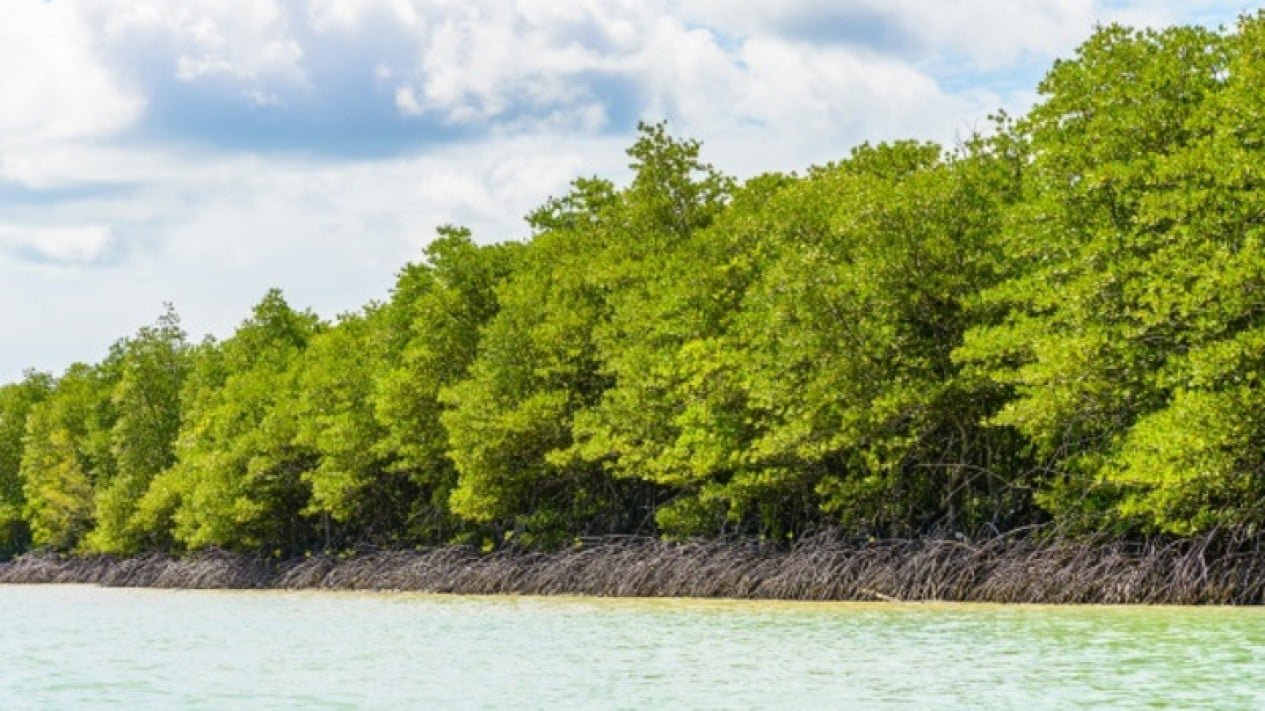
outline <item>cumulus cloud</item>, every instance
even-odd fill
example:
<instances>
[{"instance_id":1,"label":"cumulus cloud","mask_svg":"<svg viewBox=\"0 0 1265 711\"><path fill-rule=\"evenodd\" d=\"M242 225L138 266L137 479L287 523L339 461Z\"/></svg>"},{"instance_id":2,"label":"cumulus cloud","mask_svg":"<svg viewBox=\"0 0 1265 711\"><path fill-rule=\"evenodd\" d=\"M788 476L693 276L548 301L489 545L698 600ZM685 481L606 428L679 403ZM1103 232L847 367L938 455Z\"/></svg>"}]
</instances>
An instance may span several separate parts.
<instances>
[{"instance_id":1,"label":"cumulus cloud","mask_svg":"<svg viewBox=\"0 0 1265 711\"><path fill-rule=\"evenodd\" d=\"M767 3L756 0L685 0L684 6L689 17L739 37L755 37L772 34L791 40L803 40L818 44L861 48L911 59L940 58L955 53L974 65L985 66L1014 61L1023 54L1056 52L1075 40L1091 25L1099 10L1093 0L1013 0L1005 3L994 0L952 0L930 3L919 0L807 0L791 3Z\"/></svg>"},{"instance_id":2,"label":"cumulus cloud","mask_svg":"<svg viewBox=\"0 0 1265 711\"><path fill-rule=\"evenodd\" d=\"M129 125L140 115L145 103L143 97L127 90L117 78L104 69L94 51L94 39L85 20L67 4L22 1L6 5L4 22L0 22L0 155L40 148L52 143L98 138L112 134Z\"/></svg>"},{"instance_id":3,"label":"cumulus cloud","mask_svg":"<svg viewBox=\"0 0 1265 711\"><path fill-rule=\"evenodd\" d=\"M160 52L170 64L166 69L183 82L224 75L240 81L275 80L300 83L304 78L302 67L303 50L287 26L287 13L274 0L253 0L247 3L227 3L216 0L169 0L159 3L94 1L82 5L86 15L102 28L100 40L114 52L130 55L139 47L145 52Z\"/></svg>"},{"instance_id":4,"label":"cumulus cloud","mask_svg":"<svg viewBox=\"0 0 1265 711\"><path fill-rule=\"evenodd\" d=\"M49 227L39 227L0 224L0 250L11 257L21 260L62 265L78 265L94 263L104 258L112 246L111 231L107 225L80 225Z\"/></svg>"}]
</instances>

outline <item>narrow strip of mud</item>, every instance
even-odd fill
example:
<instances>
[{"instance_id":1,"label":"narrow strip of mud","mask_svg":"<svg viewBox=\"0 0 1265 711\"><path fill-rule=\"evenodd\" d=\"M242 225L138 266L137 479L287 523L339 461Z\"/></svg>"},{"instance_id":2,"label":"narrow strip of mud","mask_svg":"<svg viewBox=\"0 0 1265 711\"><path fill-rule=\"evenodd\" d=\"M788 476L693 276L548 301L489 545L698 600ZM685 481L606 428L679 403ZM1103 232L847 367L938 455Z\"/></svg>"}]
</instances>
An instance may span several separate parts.
<instances>
[{"instance_id":1,"label":"narrow strip of mud","mask_svg":"<svg viewBox=\"0 0 1265 711\"><path fill-rule=\"evenodd\" d=\"M789 548L738 542L668 544L652 540L601 541L553 553L506 550L488 554L464 547L368 553L351 557L315 556L279 561L221 552L205 552L182 557L153 554L134 558L87 558L29 554L0 565L0 583L85 583L109 586L170 588L396 590L470 594L563 594L642 597L712 597L795 600L926 600L1037 603L1260 604L1265 598L1265 554L1258 540L1226 542L1213 537L1167 543L1056 543L1000 538L984 542L932 539L854 543L823 536Z\"/></svg>"}]
</instances>

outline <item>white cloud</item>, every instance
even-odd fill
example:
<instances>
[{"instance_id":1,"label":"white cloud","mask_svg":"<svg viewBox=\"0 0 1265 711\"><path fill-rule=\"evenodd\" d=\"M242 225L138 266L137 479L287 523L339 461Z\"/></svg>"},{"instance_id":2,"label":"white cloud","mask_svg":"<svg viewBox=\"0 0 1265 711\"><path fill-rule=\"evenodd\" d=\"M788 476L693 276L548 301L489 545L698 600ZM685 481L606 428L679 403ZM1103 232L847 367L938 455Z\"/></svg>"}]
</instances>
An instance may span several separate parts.
<instances>
[{"instance_id":1,"label":"white cloud","mask_svg":"<svg viewBox=\"0 0 1265 711\"><path fill-rule=\"evenodd\" d=\"M1106 2L1102 12L1104 21L1115 22L1137 27L1163 27L1175 24L1200 24L1215 28L1219 25L1232 26L1239 16L1257 11L1261 3L1248 0L1189 0L1180 3L1149 0L1122 0L1117 2Z\"/></svg>"},{"instance_id":2,"label":"white cloud","mask_svg":"<svg viewBox=\"0 0 1265 711\"><path fill-rule=\"evenodd\" d=\"M576 78L592 73L619 74L628 71L642 45L632 41L637 33L629 28L647 29L656 14L631 6L600 6L585 4L498 3L485 1L450 5L435 2L426 9L427 21L419 48L419 63L410 69L414 79L397 94L409 97L400 107L410 113L435 112L456 123L486 121L523 106L547 114L586 100L585 82Z\"/></svg>"},{"instance_id":3,"label":"white cloud","mask_svg":"<svg viewBox=\"0 0 1265 711\"><path fill-rule=\"evenodd\" d=\"M0 28L0 154L56 142L98 138L114 133L132 123L144 108L144 98L128 91L102 67L94 49L94 39L83 19L66 4L18 0L6 4Z\"/></svg>"},{"instance_id":4,"label":"white cloud","mask_svg":"<svg viewBox=\"0 0 1265 711\"><path fill-rule=\"evenodd\" d=\"M8 224L0 232L0 293L18 302L38 303L43 319L29 319L12 312L0 317L11 335L0 355L0 381L30 366L60 369L75 359L98 359L111 341L159 315L163 302L174 302L191 333L229 333L268 288L281 287L292 302L330 316L385 296L400 266L418 257L440 223L468 224L484 242L522 237L527 230L521 218L550 194L561 194L574 176L593 172L613 176L625 171L624 137L598 138L545 136L487 140L448 147L420 156L378 161L337 162L175 152L151 159L145 167L153 177L126 197L87 201L58 208L67 223L100 219L116 227L111 230L35 230L23 224ZM90 156L102 170L125 165L125 153ZM94 259L126 252L128 260L105 269L88 268Z\"/></svg>"},{"instance_id":5,"label":"white cloud","mask_svg":"<svg viewBox=\"0 0 1265 711\"><path fill-rule=\"evenodd\" d=\"M946 0L938 3L921 0L802 0L798 2L770 3L757 0L684 0L687 17L744 38L776 35L786 38L810 39L818 43L858 46L901 55L906 60L940 60L946 55L959 55L976 68L996 68L1016 61L1027 55L1047 56L1060 52L1082 39L1104 10L1095 0Z\"/></svg>"},{"instance_id":6,"label":"white cloud","mask_svg":"<svg viewBox=\"0 0 1265 711\"><path fill-rule=\"evenodd\" d=\"M412 87L406 86L402 86L396 89L395 98L395 103L397 108L404 114L414 116L419 116L425 112L425 108Z\"/></svg>"},{"instance_id":7,"label":"white cloud","mask_svg":"<svg viewBox=\"0 0 1265 711\"><path fill-rule=\"evenodd\" d=\"M100 260L112 246L111 231L107 225L83 225L48 227L36 227L25 225L0 225L0 252L5 252L20 259L64 265L87 264Z\"/></svg>"},{"instance_id":8,"label":"white cloud","mask_svg":"<svg viewBox=\"0 0 1265 711\"><path fill-rule=\"evenodd\" d=\"M981 105L981 99L1003 100L985 92L951 96L919 63L860 46L823 44L759 30L767 24L776 25L768 4L736 9L729 5L682 16L651 4L525 3L466 2L460 5L432 3L418 13L425 17L419 62L414 67L374 68L379 77L405 76L394 92L394 105L403 116L436 116L453 125L493 122L522 130L603 130L614 121L603 92L634 94L639 118L672 118L675 130L725 143L733 133L776 135L779 145L796 144L779 163L833 159L859 140L909 135L949 140L996 105ZM692 25L691 18L716 16L718 30ZM735 40L723 33L749 21L748 32ZM1057 24L1060 13L1046 12L1048 24ZM955 42L968 43L947 30L944 36ZM834 154L820 154L821 146L836 146ZM1046 42L1052 34L1033 22ZM897 8L896 12L912 16L914 10ZM733 162L751 168L741 155Z\"/></svg>"},{"instance_id":9,"label":"white cloud","mask_svg":"<svg viewBox=\"0 0 1265 711\"><path fill-rule=\"evenodd\" d=\"M426 9L414 5L408 0L312 0L308 5L308 19L314 29L319 32L329 32L333 31L354 32L360 29L367 18L375 13L380 13L394 21L410 27L418 24Z\"/></svg>"},{"instance_id":10,"label":"white cloud","mask_svg":"<svg viewBox=\"0 0 1265 711\"><path fill-rule=\"evenodd\" d=\"M243 82L279 80L300 83L304 78L302 67L303 50L288 26L286 12L273 0L258 0L230 3L219 0L166 0L162 3L142 2L116 2L109 0L86 0L81 5L92 20L103 29L101 40L117 52L127 53L137 43L155 43L166 48L169 56L148 58L170 62L169 71L181 81L194 81L206 77L224 76Z\"/></svg>"}]
</instances>

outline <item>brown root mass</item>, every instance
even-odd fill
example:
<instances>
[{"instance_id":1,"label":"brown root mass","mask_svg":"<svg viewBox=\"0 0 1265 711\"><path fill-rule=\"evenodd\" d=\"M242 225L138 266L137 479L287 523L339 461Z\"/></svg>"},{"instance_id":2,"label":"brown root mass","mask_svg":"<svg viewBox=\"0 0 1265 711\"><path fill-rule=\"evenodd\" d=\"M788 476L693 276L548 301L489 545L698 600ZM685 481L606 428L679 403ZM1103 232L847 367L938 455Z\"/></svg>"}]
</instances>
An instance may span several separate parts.
<instances>
[{"instance_id":1,"label":"brown root mass","mask_svg":"<svg viewBox=\"0 0 1265 711\"><path fill-rule=\"evenodd\" d=\"M82 558L29 554L0 565L0 583L87 583L108 586L165 588L403 590L442 593L681 597L801 600L926 600L1037 603L1259 604L1265 600L1265 556L1260 539L1214 533L1200 538L1165 542L1051 542L1032 536L1005 536L977 543L946 538L860 542L822 534L787 548L753 542L697 542L673 544L647 539L602 539L559 552L543 553L509 549L483 555L468 546L366 553L348 557L322 555L279 561L216 551L178 557L156 554L120 559L105 557Z\"/></svg>"}]
</instances>

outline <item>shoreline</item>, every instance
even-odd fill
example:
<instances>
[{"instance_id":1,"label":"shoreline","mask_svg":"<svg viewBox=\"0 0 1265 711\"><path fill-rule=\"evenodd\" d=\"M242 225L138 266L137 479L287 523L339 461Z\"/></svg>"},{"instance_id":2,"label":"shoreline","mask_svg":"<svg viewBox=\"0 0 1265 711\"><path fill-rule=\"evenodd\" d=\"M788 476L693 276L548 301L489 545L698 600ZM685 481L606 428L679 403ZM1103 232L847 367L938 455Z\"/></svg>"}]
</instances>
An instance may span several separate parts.
<instances>
[{"instance_id":1,"label":"shoreline","mask_svg":"<svg viewBox=\"0 0 1265 711\"><path fill-rule=\"evenodd\" d=\"M698 542L674 544L652 540L608 541L547 553L509 549L485 554L468 547L453 546L416 551L383 551L344 557L323 554L280 560L216 551L199 552L182 557L154 553L130 558L61 556L29 553L0 564L0 584L70 583L120 587L222 589L388 590L479 595L566 595L643 598L666 597L822 601L963 602L1073 604L1258 605L1265 601L1265 552L1256 540L1229 545L1208 536L1164 543L1096 543L1040 542L1002 537L977 543L937 538L854 543L819 536L786 549L754 542Z\"/></svg>"}]
</instances>

